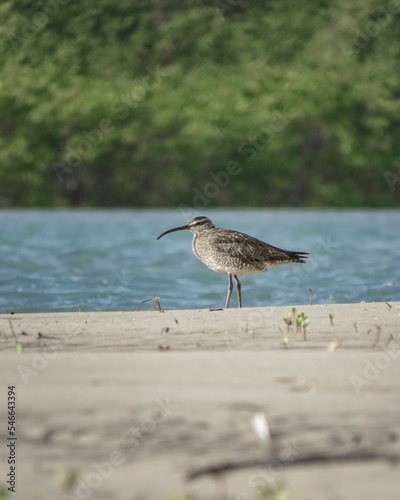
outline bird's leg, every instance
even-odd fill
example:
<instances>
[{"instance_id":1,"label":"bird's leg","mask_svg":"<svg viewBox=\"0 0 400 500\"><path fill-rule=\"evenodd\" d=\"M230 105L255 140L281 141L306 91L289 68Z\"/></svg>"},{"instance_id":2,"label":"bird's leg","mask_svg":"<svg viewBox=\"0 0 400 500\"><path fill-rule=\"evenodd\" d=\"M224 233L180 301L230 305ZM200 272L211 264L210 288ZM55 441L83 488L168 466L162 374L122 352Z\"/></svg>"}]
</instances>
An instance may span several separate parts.
<instances>
[{"instance_id":1,"label":"bird's leg","mask_svg":"<svg viewBox=\"0 0 400 500\"><path fill-rule=\"evenodd\" d=\"M228 309L230 300L233 287L232 276L231 274L228 274L229 277L228 292L225 307L226 309L227 307Z\"/></svg>"},{"instance_id":2,"label":"bird's leg","mask_svg":"<svg viewBox=\"0 0 400 500\"><path fill-rule=\"evenodd\" d=\"M238 275L234 275L235 282L236 284L238 299L238 307L241 308L242 308L241 290L241 284L237 276Z\"/></svg>"}]
</instances>

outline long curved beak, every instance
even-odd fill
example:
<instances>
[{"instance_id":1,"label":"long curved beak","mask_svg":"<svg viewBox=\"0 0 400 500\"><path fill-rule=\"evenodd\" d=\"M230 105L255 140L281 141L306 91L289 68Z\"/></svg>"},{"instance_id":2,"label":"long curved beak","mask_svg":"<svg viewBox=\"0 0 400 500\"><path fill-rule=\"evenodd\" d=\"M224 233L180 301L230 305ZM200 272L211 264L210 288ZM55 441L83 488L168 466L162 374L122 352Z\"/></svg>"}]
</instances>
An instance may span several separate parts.
<instances>
[{"instance_id":1,"label":"long curved beak","mask_svg":"<svg viewBox=\"0 0 400 500\"><path fill-rule=\"evenodd\" d=\"M158 240L165 235L172 232L183 230L189 230L189 229L188 225L183 225L185 226L181 226L174 228L170 229L164 232L159 236L158 236L157 240Z\"/></svg>"}]
</instances>

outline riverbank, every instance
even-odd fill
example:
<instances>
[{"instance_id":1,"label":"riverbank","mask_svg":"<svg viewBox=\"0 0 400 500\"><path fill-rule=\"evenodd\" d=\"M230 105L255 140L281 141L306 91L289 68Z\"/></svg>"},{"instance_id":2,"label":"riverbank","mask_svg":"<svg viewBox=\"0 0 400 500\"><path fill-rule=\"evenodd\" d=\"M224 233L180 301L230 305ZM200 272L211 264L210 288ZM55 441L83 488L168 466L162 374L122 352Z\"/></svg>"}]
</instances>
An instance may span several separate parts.
<instances>
[{"instance_id":1,"label":"riverbank","mask_svg":"<svg viewBox=\"0 0 400 500\"><path fill-rule=\"evenodd\" d=\"M392 462L400 457L400 350L400 302L302 306L284 307L219 310L185 310L133 312L17 314L0 316L0 360L4 395L8 384L16 386L17 485L19 498L77 498L161 499L175 493L197 494L199 498L219 498L226 493L235 499L255 498L257 485L286 491L288 499L333 499L399 498L398 466ZM272 436L263 442L253 430L254 414L265 414ZM1 455L6 454L6 429L3 425ZM6 411L6 395L0 401L1 415ZM211 467L220 472L216 478L206 470ZM295 324L296 318L303 319L297 334ZM6 476L0 478L0 486L6 486Z\"/></svg>"}]
</instances>

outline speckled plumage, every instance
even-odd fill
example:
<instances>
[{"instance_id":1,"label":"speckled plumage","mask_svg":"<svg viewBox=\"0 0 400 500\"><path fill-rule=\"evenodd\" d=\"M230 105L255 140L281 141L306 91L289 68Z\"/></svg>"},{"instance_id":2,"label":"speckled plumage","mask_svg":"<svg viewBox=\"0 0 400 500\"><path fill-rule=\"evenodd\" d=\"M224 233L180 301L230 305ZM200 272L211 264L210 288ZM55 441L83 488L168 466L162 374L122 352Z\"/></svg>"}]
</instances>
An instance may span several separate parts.
<instances>
[{"instance_id":1,"label":"speckled plumage","mask_svg":"<svg viewBox=\"0 0 400 500\"><path fill-rule=\"evenodd\" d=\"M241 300L240 283L236 275L249 275L267 271L272 267L290 263L304 263L308 254L304 252L297 252L281 249L268 244L258 239L237 231L215 227L211 220L203 216L193 218L187 225L171 229L161 234L159 238L170 232L187 229L193 232L192 249L197 258L214 271L220 273L226 273L230 276L226 306L228 308L232 289L232 275L237 285L239 306L241 308Z\"/></svg>"}]
</instances>

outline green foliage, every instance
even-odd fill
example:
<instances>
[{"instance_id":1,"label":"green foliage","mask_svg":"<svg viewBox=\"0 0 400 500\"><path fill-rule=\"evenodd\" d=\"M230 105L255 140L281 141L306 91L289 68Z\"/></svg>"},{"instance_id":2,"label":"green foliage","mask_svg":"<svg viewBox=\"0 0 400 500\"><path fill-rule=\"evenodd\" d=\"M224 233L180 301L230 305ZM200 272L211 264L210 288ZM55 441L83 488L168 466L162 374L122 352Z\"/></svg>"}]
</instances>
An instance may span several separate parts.
<instances>
[{"instance_id":1,"label":"green foliage","mask_svg":"<svg viewBox=\"0 0 400 500\"><path fill-rule=\"evenodd\" d=\"M4 0L0 6L0 56L3 64L0 85L0 205L45 206L171 206L196 204L195 194L203 193L203 205L399 206L400 202L400 81L397 76L400 69L400 1L379 2L375 0L298 2L295 9L292 2L171 0L133 1L89 0L83 5L66 0L29 1L25 0ZM237 162L238 172L216 189L214 176Z\"/></svg>"}]
</instances>

